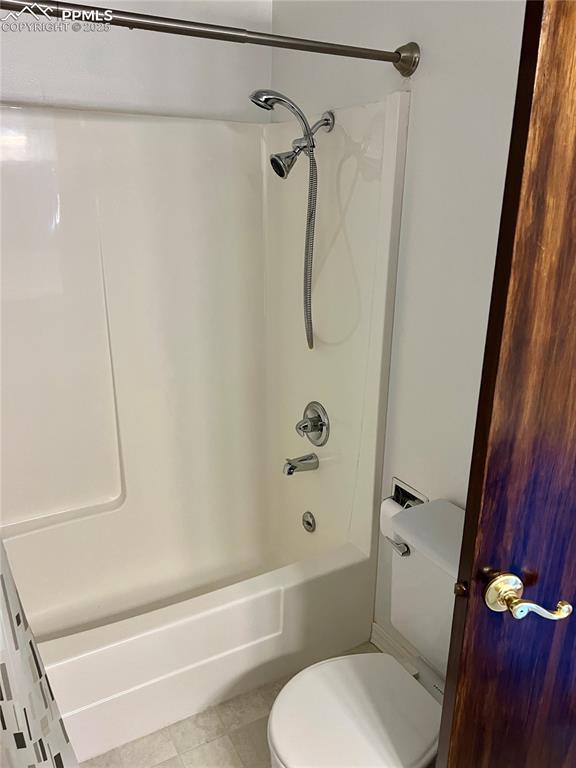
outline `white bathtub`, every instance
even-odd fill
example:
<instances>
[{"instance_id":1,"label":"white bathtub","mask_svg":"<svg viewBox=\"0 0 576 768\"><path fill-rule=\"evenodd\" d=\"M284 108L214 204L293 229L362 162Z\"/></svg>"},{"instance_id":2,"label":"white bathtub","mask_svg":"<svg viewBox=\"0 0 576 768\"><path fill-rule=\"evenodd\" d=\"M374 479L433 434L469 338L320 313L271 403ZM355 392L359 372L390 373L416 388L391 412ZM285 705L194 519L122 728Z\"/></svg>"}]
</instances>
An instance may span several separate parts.
<instances>
[{"instance_id":1,"label":"white bathtub","mask_svg":"<svg viewBox=\"0 0 576 768\"><path fill-rule=\"evenodd\" d=\"M53 688L80 762L183 718L230 697L293 672L317 660L355 646L369 637L372 618L374 573L372 561L350 543L321 555L288 565L201 596L83 632L42 643L40 647Z\"/></svg>"}]
</instances>

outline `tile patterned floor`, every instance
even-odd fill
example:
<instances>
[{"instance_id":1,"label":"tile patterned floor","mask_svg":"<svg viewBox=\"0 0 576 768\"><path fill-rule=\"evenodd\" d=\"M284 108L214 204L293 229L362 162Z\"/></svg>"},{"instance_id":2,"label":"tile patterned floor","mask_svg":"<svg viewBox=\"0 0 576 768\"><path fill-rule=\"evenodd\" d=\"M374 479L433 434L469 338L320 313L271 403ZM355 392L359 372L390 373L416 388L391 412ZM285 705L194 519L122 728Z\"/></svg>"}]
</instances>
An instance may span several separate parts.
<instances>
[{"instance_id":1,"label":"tile patterned floor","mask_svg":"<svg viewBox=\"0 0 576 768\"><path fill-rule=\"evenodd\" d=\"M83 763L80 768L270 768L270 757L267 742L267 719L273 703L288 677L236 697L184 720ZM377 648L369 642L354 649L349 653L379 652Z\"/></svg>"}]
</instances>

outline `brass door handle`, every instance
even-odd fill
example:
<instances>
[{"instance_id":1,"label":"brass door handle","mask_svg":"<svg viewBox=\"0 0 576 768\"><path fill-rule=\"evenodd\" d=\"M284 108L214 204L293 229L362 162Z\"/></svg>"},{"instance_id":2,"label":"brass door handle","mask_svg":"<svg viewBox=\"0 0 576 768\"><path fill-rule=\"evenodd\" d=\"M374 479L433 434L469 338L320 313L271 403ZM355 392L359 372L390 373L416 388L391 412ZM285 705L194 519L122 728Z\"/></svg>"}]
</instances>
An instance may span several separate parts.
<instances>
[{"instance_id":1,"label":"brass door handle","mask_svg":"<svg viewBox=\"0 0 576 768\"><path fill-rule=\"evenodd\" d=\"M522 619L532 612L544 618L551 620L558 620L567 618L573 611L572 605L565 601L559 601L554 611L550 611L532 601L521 599L524 591L524 584L518 576L508 573L503 573L491 580L488 585L485 592L485 603L492 611L501 612L508 610L515 619Z\"/></svg>"}]
</instances>

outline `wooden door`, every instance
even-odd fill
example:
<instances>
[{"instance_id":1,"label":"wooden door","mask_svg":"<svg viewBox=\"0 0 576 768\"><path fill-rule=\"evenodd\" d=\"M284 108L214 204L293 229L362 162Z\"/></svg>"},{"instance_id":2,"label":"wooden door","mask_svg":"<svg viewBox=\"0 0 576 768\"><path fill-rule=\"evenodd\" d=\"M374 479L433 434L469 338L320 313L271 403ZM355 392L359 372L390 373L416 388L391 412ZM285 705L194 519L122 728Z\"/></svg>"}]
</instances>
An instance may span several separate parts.
<instances>
[{"instance_id":1,"label":"wooden door","mask_svg":"<svg viewBox=\"0 0 576 768\"><path fill-rule=\"evenodd\" d=\"M576 605L576 1L527 2L520 71L505 191L469 489L445 699L437 768L559 768L576 767L576 612L566 620L552 621L533 614L518 621L509 612L493 613L484 603L485 584L498 572L511 572L521 577L525 586L524 597L552 609L561 598Z\"/></svg>"}]
</instances>

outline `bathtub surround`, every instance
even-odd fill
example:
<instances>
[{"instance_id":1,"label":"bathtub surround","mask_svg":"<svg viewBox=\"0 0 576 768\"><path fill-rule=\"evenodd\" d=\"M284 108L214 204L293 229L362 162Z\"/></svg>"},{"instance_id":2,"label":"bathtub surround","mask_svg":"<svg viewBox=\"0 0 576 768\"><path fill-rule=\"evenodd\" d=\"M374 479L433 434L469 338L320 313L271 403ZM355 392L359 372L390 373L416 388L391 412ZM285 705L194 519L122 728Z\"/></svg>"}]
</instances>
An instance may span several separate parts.
<instances>
[{"instance_id":1,"label":"bathtub surround","mask_svg":"<svg viewBox=\"0 0 576 768\"><path fill-rule=\"evenodd\" d=\"M26 239L14 223L3 230L5 262L4 311L11 339L26 333L30 344L5 346L12 385L4 393L11 411L27 418L27 401L52 420L34 422L38 444L53 463L47 486L42 455L26 452L14 419L5 443L14 452L4 505L9 551L30 620L43 641L42 648L77 754L83 760L355 645L370 636L375 583L375 510L379 501L383 408L388 370L409 96L398 92L382 103L336 112L336 127L317 144L319 184L314 280L315 351L308 351L302 331L302 251L307 180L306 164L296 164L287 183L271 172L267 155L291 144L295 124L262 125L26 108L4 109L3 132L11 151L3 164L4 203L31 198ZM330 441L317 449L320 469L287 477L281 472L287 456L305 454L310 444L293 429L307 402L321 400L331 416ZM62 392L92 370L90 408L101 417L87 420L71 409L83 385L73 386L69 404ZM46 353L60 326L75 334L84 359ZM51 491L35 506L24 494L28 486ZM301 522L305 511L314 513L317 529L308 534ZM77 465L73 498L66 474Z\"/></svg>"},{"instance_id":2,"label":"bathtub surround","mask_svg":"<svg viewBox=\"0 0 576 768\"><path fill-rule=\"evenodd\" d=\"M5 768L28 768L49 761L54 768L77 768L78 765L48 679L43 662L17 592L3 544L0 542L0 727L0 764Z\"/></svg>"}]
</instances>

